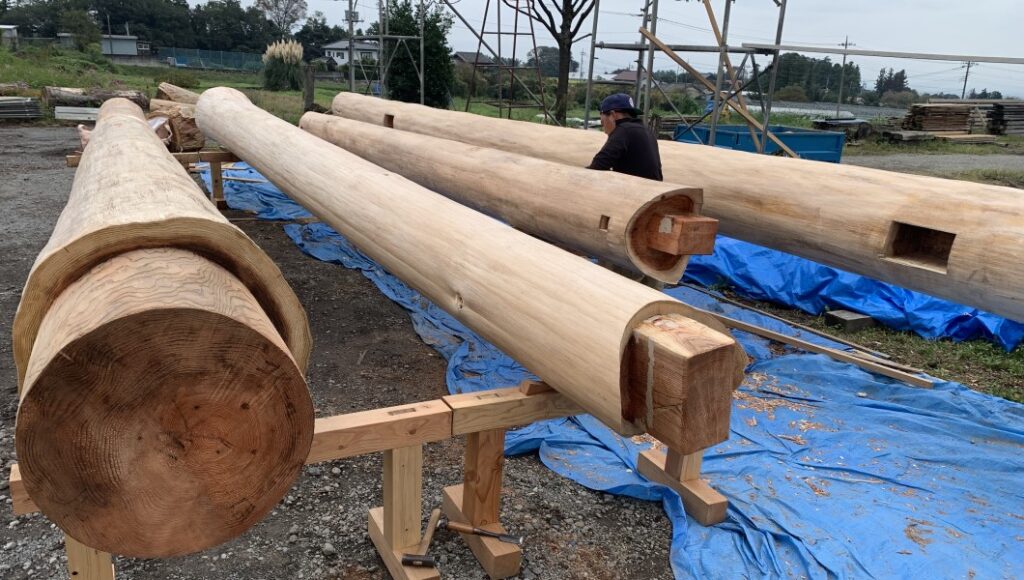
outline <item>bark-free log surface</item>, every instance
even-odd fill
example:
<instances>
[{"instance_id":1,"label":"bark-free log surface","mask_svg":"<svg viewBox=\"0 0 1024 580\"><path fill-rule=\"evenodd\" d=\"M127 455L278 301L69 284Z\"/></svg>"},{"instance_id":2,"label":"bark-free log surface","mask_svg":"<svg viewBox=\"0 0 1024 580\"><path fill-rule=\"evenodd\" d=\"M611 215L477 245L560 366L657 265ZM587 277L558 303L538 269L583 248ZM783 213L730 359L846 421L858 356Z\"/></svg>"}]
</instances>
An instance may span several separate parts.
<instances>
[{"instance_id":1,"label":"bark-free log surface","mask_svg":"<svg viewBox=\"0 0 1024 580\"><path fill-rule=\"evenodd\" d=\"M1024 216L1024 203L1018 189L796 159L773 157L690 144L659 141L665 179L704 189L703 213L720 221L720 233L804 257L815 261L989 311L1016 320L1024 320ZM334 114L407 131L437 136L577 166L586 166L605 141L604 134L435 109L342 92L333 101Z\"/></svg>"},{"instance_id":2,"label":"bark-free log surface","mask_svg":"<svg viewBox=\"0 0 1024 580\"><path fill-rule=\"evenodd\" d=\"M678 283L688 260L687 252L679 252L680 243L667 242L655 250L650 243L665 215L695 215L699 210L701 193L698 189L617 174L601 173L520 155L402 131L396 131L353 120L309 112L301 118L300 127L371 162L480 211L499 218L524 231L640 272L663 282ZM691 231L684 227L663 237L681 240ZM714 230L699 233L713 247Z\"/></svg>"},{"instance_id":3,"label":"bark-free log surface","mask_svg":"<svg viewBox=\"0 0 1024 580\"><path fill-rule=\"evenodd\" d=\"M166 82L161 82L158 86L155 98L189 104L194 104L198 102L199 94Z\"/></svg>"},{"instance_id":4,"label":"bark-free log surface","mask_svg":"<svg viewBox=\"0 0 1024 580\"><path fill-rule=\"evenodd\" d=\"M285 341L301 369L305 370L310 348L310 333L303 308L275 264L241 231L219 213L177 160L173 158L149 127L138 107L122 98L105 102L76 172L69 199L46 246L42 250L29 274L13 325L13 346L21 385L41 320L57 296L70 284L99 263L115 255L140 248L175 247L192 250L226 268L251 291Z\"/></svg>"},{"instance_id":5,"label":"bark-free log surface","mask_svg":"<svg viewBox=\"0 0 1024 580\"><path fill-rule=\"evenodd\" d=\"M124 253L95 266L64 290L44 317L28 367L16 424L16 441L20 470L30 496L48 518L81 543L106 552L139 557L163 557L198 551L232 539L260 520L285 494L303 465L312 441L313 410L302 372L251 292L229 272L194 253L178 249L148 249Z\"/></svg>"},{"instance_id":6,"label":"bark-free log surface","mask_svg":"<svg viewBox=\"0 0 1024 580\"><path fill-rule=\"evenodd\" d=\"M634 381L626 351L638 326L655 315L690 316L713 328L721 328L709 317L657 291L635 283L569 253L556 248L375 165L303 131L252 105L242 93L225 87L206 90L198 103L198 121L203 131L250 164L306 208L351 240L358 248L521 363L617 431L630 434L646 429L659 436L656 427L647 424L651 409L660 407L660 401L651 401L653 380ZM712 388L718 396L728 397L741 380L745 358L740 348L722 329L718 343L707 342L705 333L695 336L694 351L725 349L730 355L726 369L710 373L677 373L689 382L677 380L670 390L683 397L694 381L718 380ZM667 366L687 367L689 361L679 357L662 362ZM672 337L686 343L685 330Z\"/></svg>"}]
</instances>

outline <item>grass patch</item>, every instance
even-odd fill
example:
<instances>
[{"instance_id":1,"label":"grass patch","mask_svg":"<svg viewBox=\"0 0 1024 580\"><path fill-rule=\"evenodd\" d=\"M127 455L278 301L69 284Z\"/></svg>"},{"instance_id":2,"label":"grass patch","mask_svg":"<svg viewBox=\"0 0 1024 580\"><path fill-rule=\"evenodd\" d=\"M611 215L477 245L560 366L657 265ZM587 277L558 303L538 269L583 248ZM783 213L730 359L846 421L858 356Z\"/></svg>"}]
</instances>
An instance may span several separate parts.
<instances>
[{"instance_id":1,"label":"grass patch","mask_svg":"<svg viewBox=\"0 0 1024 580\"><path fill-rule=\"evenodd\" d=\"M949 174L949 178L1018 188L1024 190L1024 171L986 168L987 169L976 169Z\"/></svg>"},{"instance_id":2,"label":"grass patch","mask_svg":"<svg viewBox=\"0 0 1024 580\"><path fill-rule=\"evenodd\" d=\"M1024 404L1024 347L1019 346L1010 353L989 341L975 340L956 343L949 340L928 340L912 333L878 326L857 332L849 332L827 325L823 316L811 316L799 311L769 303L747 300L726 289L725 294L731 298L794 322L814 328L857 343L867 348L889 354L894 361L919 368L938 378L959 382L975 390Z\"/></svg>"},{"instance_id":3,"label":"grass patch","mask_svg":"<svg viewBox=\"0 0 1024 580\"><path fill-rule=\"evenodd\" d=\"M871 155L917 154L930 154L934 155L955 154L983 155L992 154L1015 154L1024 155L1024 136L997 136L997 143L987 144L967 144L938 140L902 143L900 142L892 143L885 141L870 139L855 146L846 146L843 153L846 156Z\"/></svg>"}]
</instances>

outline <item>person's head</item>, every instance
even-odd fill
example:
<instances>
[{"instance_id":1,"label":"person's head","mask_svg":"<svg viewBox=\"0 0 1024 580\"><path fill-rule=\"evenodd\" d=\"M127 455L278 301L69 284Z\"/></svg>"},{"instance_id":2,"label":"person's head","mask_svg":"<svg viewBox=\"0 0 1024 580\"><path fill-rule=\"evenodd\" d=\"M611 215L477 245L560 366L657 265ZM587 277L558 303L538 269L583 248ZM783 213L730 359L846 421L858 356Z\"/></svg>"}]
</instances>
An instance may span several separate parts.
<instances>
[{"instance_id":1,"label":"person's head","mask_svg":"<svg viewBox=\"0 0 1024 580\"><path fill-rule=\"evenodd\" d=\"M634 118L640 113L635 107L632 98L628 95L624 93L617 93L609 96L602 100L599 109L602 128L606 134L610 134L615 129L617 121L624 118Z\"/></svg>"}]
</instances>

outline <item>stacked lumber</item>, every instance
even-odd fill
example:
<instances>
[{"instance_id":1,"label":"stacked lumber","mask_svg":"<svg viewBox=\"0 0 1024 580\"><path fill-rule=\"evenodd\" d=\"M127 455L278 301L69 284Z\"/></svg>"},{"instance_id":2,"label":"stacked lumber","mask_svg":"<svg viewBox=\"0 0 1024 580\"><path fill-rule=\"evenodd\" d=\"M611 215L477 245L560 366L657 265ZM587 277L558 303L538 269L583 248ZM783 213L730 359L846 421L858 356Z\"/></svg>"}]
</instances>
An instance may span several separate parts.
<instances>
[{"instance_id":1,"label":"stacked lumber","mask_svg":"<svg viewBox=\"0 0 1024 580\"><path fill-rule=\"evenodd\" d=\"M998 134L1017 135L1024 135L1024 101L1005 101L992 104L992 111L991 124Z\"/></svg>"},{"instance_id":2,"label":"stacked lumber","mask_svg":"<svg viewBox=\"0 0 1024 580\"><path fill-rule=\"evenodd\" d=\"M100 551L139 557L164 557L199 551L231 539L252 526L277 504L300 472L313 440L313 408L303 376L309 353L309 331L304 312L274 263L243 233L221 216L149 127L139 107L121 98L105 102L75 175L68 203L30 272L13 325L14 354L18 369L20 402L16 422L16 447L23 484L37 507L72 539Z\"/></svg>"},{"instance_id":3,"label":"stacked lumber","mask_svg":"<svg viewBox=\"0 0 1024 580\"><path fill-rule=\"evenodd\" d=\"M993 123L993 116L994 108L993 104L987 103L981 103L979 104L972 104L971 114L969 120L969 132L973 134L998 134L998 130Z\"/></svg>"},{"instance_id":4,"label":"stacked lumber","mask_svg":"<svg viewBox=\"0 0 1024 580\"><path fill-rule=\"evenodd\" d=\"M1024 321L1024 209L1018 189L797 159L779 158L684 143L658 142L666 180L702 187L704 195L703 213L718 220L721 234L789 253L852 272ZM519 153L576 167L586 166L607 139L603 134L436 109L343 92L333 100L334 114L425 135L440 135L469 144Z\"/></svg>"},{"instance_id":5,"label":"stacked lumber","mask_svg":"<svg viewBox=\"0 0 1024 580\"><path fill-rule=\"evenodd\" d=\"M945 133L936 135L936 139L952 142L967 144L981 144L994 143L998 140L995 135L981 134L955 133Z\"/></svg>"},{"instance_id":6,"label":"stacked lumber","mask_svg":"<svg viewBox=\"0 0 1024 580\"><path fill-rule=\"evenodd\" d=\"M42 113L39 100L34 98L11 96L2 96L0 99L0 119L23 119L38 118L42 116Z\"/></svg>"},{"instance_id":7,"label":"stacked lumber","mask_svg":"<svg viewBox=\"0 0 1024 580\"><path fill-rule=\"evenodd\" d=\"M727 439L731 393L742 379L746 356L720 323L704 313L522 232L408 180L310 134L254 106L241 92L222 87L205 90L197 106L197 118L203 131L250 164L290 196L351 241L356 247L614 430L628 435L647 431L681 453L691 453ZM544 182L546 175L536 175L535 182Z\"/></svg>"},{"instance_id":8,"label":"stacked lumber","mask_svg":"<svg viewBox=\"0 0 1024 580\"><path fill-rule=\"evenodd\" d=\"M964 104L916 104L911 106L903 122L903 129L925 131L943 131L966 132L968 128L968 123L971 112L972 106Z\"/></svg>"}]
</instances>

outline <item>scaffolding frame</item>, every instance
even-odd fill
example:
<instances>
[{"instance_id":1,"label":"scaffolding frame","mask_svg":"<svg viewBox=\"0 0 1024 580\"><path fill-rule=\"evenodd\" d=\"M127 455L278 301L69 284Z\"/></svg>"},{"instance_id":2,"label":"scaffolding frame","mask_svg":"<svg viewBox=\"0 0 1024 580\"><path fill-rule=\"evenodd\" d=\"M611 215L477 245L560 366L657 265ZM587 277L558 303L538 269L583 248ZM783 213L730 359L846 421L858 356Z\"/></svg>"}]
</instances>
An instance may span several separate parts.
<instances>
[{"instance_id":1,"label":"scaffolding frame","mask_svg":"<svg viewBox=\"0 0 1024 580\"><path fill-rule=\"evenodd\" d=\"M668 50L670 57L679 58L675 53L717 53L719 58L713 95L713 107L701 119L711 116L711 128L707 145L713 145L721 110L726 106L746 108L742 98L742 89L751 84L747 83L740 87L729 58L731 54L741 54L751 58L751 63L755 68L754 78L760 88L760 75L756 71L755 54L772 55L771 64L765 68L765 73L770 71L768 92L761 91L763 121L760 140L755 136L759 153L764 153L766 142L775 136L770 135L769 122L778 69L778 61L782 48L782 39L787 0L771 0L779 9L775 45L757 45L729 46L728 41L728 30L731 17L731 5L736 0L725 0L725 4L720 33L709 0L702 0L707 10L710 23L719 40L716 45L663 44L659 47L653 45L648 36L655 37L657 32L659 0L643 0L641 38L637 44L598 42L598 27L600 11L599 0L595 0L585 102L584 129L590 130L596 49L628 51L637 52L637 80L634 90L634 98L645 117L649 117L652 106L652 87L665 94L664 90L653 80L654 56L656 50L663 51ZM730 77L731 91L723 91L722 82L726 72ZM756 128L747 121L753 135Z\"/></svg>"}]
</instances>

